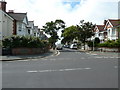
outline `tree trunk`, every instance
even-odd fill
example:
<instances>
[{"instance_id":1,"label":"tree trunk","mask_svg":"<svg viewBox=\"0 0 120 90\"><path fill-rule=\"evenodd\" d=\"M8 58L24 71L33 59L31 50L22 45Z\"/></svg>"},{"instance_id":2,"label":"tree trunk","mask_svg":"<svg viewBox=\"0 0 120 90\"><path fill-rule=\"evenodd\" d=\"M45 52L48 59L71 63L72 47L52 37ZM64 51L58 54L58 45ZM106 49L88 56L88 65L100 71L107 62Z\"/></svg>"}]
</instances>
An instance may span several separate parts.
<instances>
[{"instance_id":1,"label":"tree trunk","mask_svg":"<svg viewBox=\"0 0 120 90\"><path fill-rule=\"evenodd\" d=\"M84 51L86 49L85 46L85 41L84 44Z\"/></svg>"}]
</instances>

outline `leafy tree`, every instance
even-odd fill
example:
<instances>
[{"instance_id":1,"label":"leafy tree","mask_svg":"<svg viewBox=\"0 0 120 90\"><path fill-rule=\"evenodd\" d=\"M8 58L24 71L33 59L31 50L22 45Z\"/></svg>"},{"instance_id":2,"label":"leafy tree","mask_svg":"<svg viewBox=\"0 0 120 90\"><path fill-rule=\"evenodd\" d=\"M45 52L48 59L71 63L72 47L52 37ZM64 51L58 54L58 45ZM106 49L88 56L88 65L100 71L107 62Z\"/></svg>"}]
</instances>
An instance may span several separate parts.
<instances>
[{"instance_id":1,"label":"leafy tree","mask_svg":"<svg viewBox=\"0 0 120 90\"><path fill-rule=\"evenodd\" d=\"M97 36L94 41L94 47L97 47L100 42L100 40Z\"/></svg>"},{"instance_id":2,"label":"leafy tree","mask_svg":"<svg viewBox=\"0 0 120 90\"><path fill-rule=\"evenodd\" d=\"M48 22L44 25L42 30L45 31L46 34L50 35L49 42L50 42L52 47L54 48L55 47L55 43L58 41L59 37L57 34L57 33L60 29L64 29L65 28L65 24L64 21L63 21L59 19L60 20L56 20L53 22L54 21Z\"/></svg>"},{"instance_id":3,"label":"leafy tree","mask_svg":"<svg viewBox=\"0 0 120 90\"><path fill-rule=\"evenodd\" d=\"M77 27L75 26L71 26L66 28L65 27L64 31L61 32L63 32L62 35L63 38L62 43L66 44L64 43L71 43L69 42L73 41L73 39L77 38L77 34L76 36L77 32Z\"/></svg>"},{"instance_id":4,"label":"leafy tree","mask_svg":"<svg viewBox=\"0 0 120 90\"><path fill-rule=\"evenodd\" d=\"M84 51L85 49L85 43L87 42L88 38L92 38L90 37L94 35L93 29L94 30L95 25L92 24L92 22L84 22L84 20L81 20L80 23L80 25L77 25L78 33L78 38L84 45Z\"/></svg>"}]
</instances>

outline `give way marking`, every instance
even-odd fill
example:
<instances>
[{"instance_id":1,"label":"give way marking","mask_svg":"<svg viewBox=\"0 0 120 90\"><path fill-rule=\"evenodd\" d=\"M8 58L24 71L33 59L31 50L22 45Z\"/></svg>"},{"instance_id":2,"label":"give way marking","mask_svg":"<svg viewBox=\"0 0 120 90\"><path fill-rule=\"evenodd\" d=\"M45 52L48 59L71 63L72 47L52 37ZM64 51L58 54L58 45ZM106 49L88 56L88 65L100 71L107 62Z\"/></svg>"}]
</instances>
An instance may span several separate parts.
<instances>
[{"instance_id":1,"label":"give way marking","mask_svg":"<svg viewBox=\"0 0 120 90\"><path fill-rule=\"evenodd\" d=\"M71 71L84 70L90 70L92 68L73 68L71 69L64 69L52 70L40 70L28 71L27 72L31 73L35 73L40 72L38 73L43 72L58 72L67 71Z\"/></svg>"}]
</instances>

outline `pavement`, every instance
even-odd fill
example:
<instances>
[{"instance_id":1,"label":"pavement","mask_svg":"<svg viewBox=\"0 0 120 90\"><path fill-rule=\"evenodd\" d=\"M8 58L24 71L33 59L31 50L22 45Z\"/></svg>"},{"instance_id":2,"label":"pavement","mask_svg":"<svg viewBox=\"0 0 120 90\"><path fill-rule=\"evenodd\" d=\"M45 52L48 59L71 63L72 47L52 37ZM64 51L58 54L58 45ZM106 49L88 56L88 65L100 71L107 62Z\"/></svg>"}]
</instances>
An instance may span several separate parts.
<instances>
[{"instance_id":1,"label":"pavement","mask_svg":"<svg viewBox=\"0 0 120 90\"><path fill-rule=\"evenodd\" d=\"M9 56L10 55L4 56L0 56L0 61L9 61L20 60L33 59L43 58L48 56L55 55L59 54L59 51L57 50L52 50L52 49L47 53L35 55L23 55ZM79 51L84 52L91 54L94 54L107 56L120 57L120 53L116 52L105 52L95 51L91 51L79 49Z\"/></svg>"},{"instance_id":2,"label":"pavement","mask_svg":"<svg viewBox=\"0 0 120 90\"><path fill-rule=\"evenodd\" d=\"M43 58L49 56L53 55L57 55L58 54L58 50L52 50L52 49L48 52L43 54L33 55L17 55L13 56L9 55L4 56L0 56L0 61L9 61L20 60L33 59Z\"/></svg>"},{"instance_id":3,"label":"pavement","mask_svg":"<svg viewBox=\"0 0 120 90\"><path fill-rule=\"evenodd\" d=\"M120 52L106 52L96 51L92 51L80 49L79 51L91 54L97 54L95 55L105 56L118 57L120 58Z\"/></svg>"}]
</instances>

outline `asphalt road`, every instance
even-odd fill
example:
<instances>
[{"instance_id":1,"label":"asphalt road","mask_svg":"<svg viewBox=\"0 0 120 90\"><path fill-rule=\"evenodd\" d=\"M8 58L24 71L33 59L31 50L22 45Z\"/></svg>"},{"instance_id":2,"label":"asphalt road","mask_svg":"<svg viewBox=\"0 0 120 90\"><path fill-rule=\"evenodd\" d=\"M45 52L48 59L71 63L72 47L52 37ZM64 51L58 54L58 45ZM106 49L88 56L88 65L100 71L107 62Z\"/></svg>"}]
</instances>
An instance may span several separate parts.
<instances>
[{"instance_id":1,"label":"asphalt road","mask_svg":"<svg viewBox=\"0 0 120 90\"><path fill-rule=\"evenodd\" d=\"M77 51L78 50L63 49L65 50L60 51L59 55L55 56L51 56L44 58L29 60L19 61L15 61L3 62L2 65L2 84L3 88L118 88L118 58L108 56L106 57L102 55L91 54Z\"/></svg>"}]
</instances>

